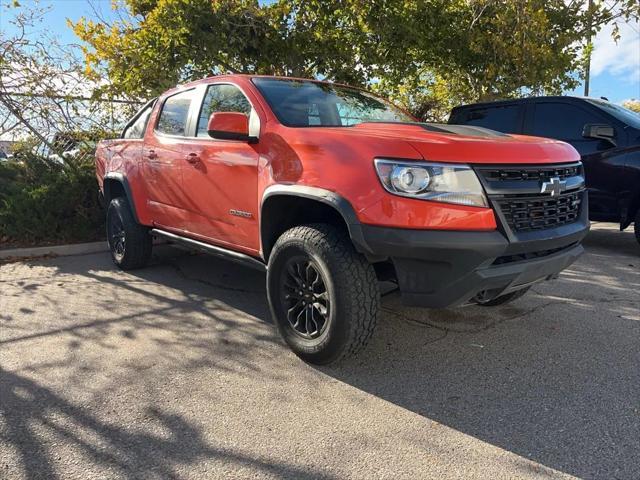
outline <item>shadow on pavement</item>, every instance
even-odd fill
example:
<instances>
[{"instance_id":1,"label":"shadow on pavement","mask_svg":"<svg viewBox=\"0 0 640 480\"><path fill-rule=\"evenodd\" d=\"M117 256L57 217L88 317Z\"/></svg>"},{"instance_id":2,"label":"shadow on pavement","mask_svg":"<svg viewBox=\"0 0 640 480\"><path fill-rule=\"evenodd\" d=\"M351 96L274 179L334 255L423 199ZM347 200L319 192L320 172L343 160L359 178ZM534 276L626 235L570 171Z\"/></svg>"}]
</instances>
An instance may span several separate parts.
<instances>
[{"instance_id":1,"label":"shadow on pavement","mask_svg":"<svg viewBox=\"0 0 640 480\"><path fill-rule=\"evenodd\" d=\"M423 311L401 308L393 295L384 300L382 318L371 345L356 359L338 366L317 368L321 372L413 412L544 465L577 476L589 478L640 478L640 403L640 323L637 292L640 281L637 268L629 270L634 257L609 257L619 251L615 232L597 232L586 241L590 254L555 283L536 287L535 292L511 306L488 309L473 306L462 310ZM59 262L58 271L113 285L144 297L146 304L158 303L151 310L121 317L93 320L36 334L42 336L76 331L78 342L100 342L106 328L121 323L134 338L138 329L169 329L173 334L173 341L161 340L169 356L174 346L187 347L194 352L194 365L215 368L243 368L261 372L260 358L252 358L251 342L279 342L274 335L255 328L255 321L238 321L233 312L240 312L270 324L262 274L209 257L185 255L169 249L160 254L155 267L133 273L125 283L85 264L65 271L65 262ZM160 476L172 477L172 467L207 457L238 463L251 463L262 471L289 478L322 477L318 472L303 472L291 466L266 464L203 442L198 428L181 418L152 408L149 421L160 423L171 433L167 438L140 433L96 419L48 389L18 375L1 370L0 391L5 427L2 434L19 452L29 476L55 478L50 459L32 428L34 422L54 431L83 450L91 458L133 479L155 469ZM245 343L225 345L197 334L208 327L225 331L245 334ZM170 299L149 287L149 283L182 291L180 299ZM96 298L102 308L110 309L120 298ZM76 430L90 431L104 443L88 442ZM57 414L69 419L69 425L50 420ZM162 322L146 320L149 313L163 318ZM287 381L274 374L268 381ZM222 353L228 358L224 363L215 357ZM38 290L37 282L23 286ZM631 253L631 247L625 243L624 253ZM18 336L7 342L22 341Z\"/></svg>"},{"instance_id":2,"label":"shadow on pavement","mask_svg":"<svg viewBox=\"0 0 640 480\"><path fill-rule=\"evenodd\" d=\"M0 438L11 443L19 455L27 479L59 479L53 465L53 453L46 449L39 438L42 429L49 430L69 444L78 449L84 457L121 478L177 478L174 468L204 459L213 459L233 465L246 465L264 473L285 478L333 478L319 472L313 472L284 464L267 463L229 450L210 446L210 441L205 441L199 429L178 415L164 413L156 408L148 408L145 424L158 424L163 433L157 435L137 431L119 424L102 421L89 414L83 409L70 403L52 391L26 378L0 369L0 417L4 417L4 426L0 432Z\"/></svg>"},{"instance_id":3,"label":"shadow on pavement","mask_svg":"<svg viewBox=\"0 0 640 480\"><path fill-rule=\"evenodd\" d=\"M521 300L499 308L468 307L456 310L425 310L402 308L397 298L389 297L384 303L385 316L372 346L354 361L335 368L322 368L324 372L360 389L414 412L549 467L583 478L640 478L640 465L636 460L640 453L640 255L636 255L635 239L615 231L595 231L586 242L587 255L556 281L539 285Z\"/></svg>"}]
</instances>

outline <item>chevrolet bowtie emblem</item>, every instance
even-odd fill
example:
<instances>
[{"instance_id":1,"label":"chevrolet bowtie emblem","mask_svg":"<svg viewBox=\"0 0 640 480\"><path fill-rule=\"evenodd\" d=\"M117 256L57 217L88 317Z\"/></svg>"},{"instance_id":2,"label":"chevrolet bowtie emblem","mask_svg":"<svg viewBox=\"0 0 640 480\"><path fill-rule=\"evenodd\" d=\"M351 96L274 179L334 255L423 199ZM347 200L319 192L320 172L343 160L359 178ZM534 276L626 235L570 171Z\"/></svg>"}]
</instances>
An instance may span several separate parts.
<instances>
[{"instance_id":1,"label":"chevrolet bowtie emblem","mask_svg":"<svg viewBox=\"0 0 640 480\"><path fill-rule=\"evenodd\" d=\"M562 180L558 177L553 177L547 182L542 182L541 192L542 194L546 193L550 193L551 196L556 196L561 194L566 188L567 182Z\"/></svg>"}]
</instances>

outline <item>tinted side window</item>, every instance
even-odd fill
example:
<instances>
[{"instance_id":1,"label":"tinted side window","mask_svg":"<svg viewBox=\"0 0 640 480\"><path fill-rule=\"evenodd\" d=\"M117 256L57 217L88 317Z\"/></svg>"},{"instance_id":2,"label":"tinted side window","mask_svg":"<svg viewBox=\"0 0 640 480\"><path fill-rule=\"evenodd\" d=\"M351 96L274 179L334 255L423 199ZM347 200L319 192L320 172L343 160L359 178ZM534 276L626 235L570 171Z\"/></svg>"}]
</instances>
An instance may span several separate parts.
<instances>
[{"instance_id":1,"label":"tinted side window","mask_svg":"<svg viewBox=\"0 0 640 480\"><path fill-rule=\"evenodd\" d=\"M155 104L155 102L145 108L134 123L132 124L124 131L123 138L128 139L143 138L148 120L153 107Z\"/></svg>"},{"instance_id":2,"label":"tinted side window","mask_svg":"<svg viewBox=\"0 0 640 480\"><path fill-rule=\"evenodd\" d=\"M171 135L184 136L187 122L188 114L193 95L193 89L185 92L179 93L167 98L162 108L156 129L160 132Z\"/></svg>"},{"instance_id":3,"label":"tinted side window","mask_svg":"<svg viewBox=\"0 0 640 480\"><path fill-rule=\"evenodd\" d=\"M532 135L570 141L584 140L582 136L584 125L588 123L603 123L602 119L595 115L579 107L573 105L560 103L540 103L535 105L534 117L531 132L526 132Z\"/></svg>"},{"instance_id":4,"label":"tinted side window","mask_svg":"<svg viewBox=\"0 0 640 480\"><path fill-rule=\"evenodd\" d=\"M213 84L208 87L199 116L197 132L196 136L203 137L208 137L207 128L209 119L212 113L219 112L236 112L243 113L248 116L250 115L252 106L244 95L236 86L228 84Z\"/></svg>"},{"instance_id":5,"label":"tinted side window","mask_svg":"<svg viewBox=\"0 0 640 480\"><path fill-rule=\"evenodd\" d=\"M468 111L464 117L463 124L482 127L491 129L506 133L519 133L520 129L520 107L515 104L510 106L498 106L489 108L475 109Z\"/></svg>"}]
</instances>

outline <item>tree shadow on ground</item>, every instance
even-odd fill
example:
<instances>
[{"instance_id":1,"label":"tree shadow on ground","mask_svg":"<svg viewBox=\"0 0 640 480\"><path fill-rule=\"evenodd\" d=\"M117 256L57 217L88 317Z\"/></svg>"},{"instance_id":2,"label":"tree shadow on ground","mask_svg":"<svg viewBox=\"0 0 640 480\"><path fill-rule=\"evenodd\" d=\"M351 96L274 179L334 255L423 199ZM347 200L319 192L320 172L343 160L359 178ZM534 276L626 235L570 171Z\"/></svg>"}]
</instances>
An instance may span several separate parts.
<instances>
[{"instance_id":1,"label":"tree shadow on ground","mask_svg":"<svg viewBox=\"0 0 640 480\"><path fill-rule=\"evenodd\" d=\"M384 300L382 321L371 345L358 357L341 365L317 368L323 373L408 410L552 468L585 478L639 478L640 424L637 400L640 396L640 324L634 288L639 278L628 267L631 257L610 257L615 251L599 240L590 250L588 259L571 268L558 282L535 288L535 292L514 305L490 310L478 308L424 312L400 307L393 295ZM188 347L197 352L193 366L228 369L248 369L265 375L249 342L279 342L273 334L254 327L270 321L264 293L264 275L213 258L161 252L154 267L114 278L111 267L89 268L86 263L69 267L66 262L57 262L59 275L81 276L89 283L86 291L79 286L79 295L93 290L97 282L109 284L114 291L134 295L96 300L104 308L126 301L132 314L120 315L117 309L107 318L69 327L80 342L102 342L113 324L124 325L136 336L138 330L166 329L172 332L172 340L160 340L170 354L172 347ZM97 461L135 479L150 467L145 459L158 450L162 458L159 472L170 475L172 466L209 456L235 462L256 462L257 469L293 478L305 477L293 467L268 465L205 445L197 428L179 418L154 410L150 414L174 433L167 439L131 432L96 420L45 388L14 374L2 372L2 403L9 428L8 438L21 453L26 470L51 469L50 459L29 426L33 420L49 426L46 411L58 411L106 439L112 448L103 453L96 445L86 445L71 432L61 432ZM208 328L219 328L223 339L226 331L246 333L247 341L221 350L218 341L203 339L198 332ZM163 288L182 292L178 299L162 294ZM287 381L274 374L268 381ZM141 298L140 311L136 311L136 298ZM41 335L56 335L62 332L48 331ZM232 314L245 313L243 321ZM216 357L224 352L225 362Z\"/></svg>"},{"instance_id":2,"label":"tree shadow on ground","mask_svg":"<svg viewBox=\"0 0 640 480\"><path fill-rule=\"evenodd\" d=\"M225 464L250 466L256 471L282 478L333 478L325 474L301 469L295 466L264 461L235 452L230 449L216 448L204 439L199 428L178 415L163 412L156 408L149 408L147 423L156 424L163 428L164 435L158 435L100 420L83 409L67 401L52 391L25 377L0 369L0 418L4 419L0 435L2 440L11 444L19 454L26 477L30 479L42 478L51 479L62 478L56 473L53 457L56 453L45 447L39 437L41 429L48 430L79 451L81 455L101 467L103 476L106 471L121 478L177 478L176 467L193 463L203 459L216 460Z\"/></svg>"},{"instance_id":3,"label":"tree shadow on ground","mask_svg":"<svg viewBox=\"0 0 640 480\"><path fill-rule=\"evenodd\" d=\"M42 325L38 316L23 316L23 322L3 321L4 338L0 340L0 346L64 335L73 337L73 349L78 349L86 342L110 348L109 340L116 329L123 336L133 339L145 336L171 354L173 347L187 347L198 354L193 356L193 366L211 366L219 369L255 371L260 363L250 357L255 342L270 343L279 342L270 329L255 323L255 318L270 323L267 306L264 301L264 274L232 265L233 278L229 278L229 264L211 257L196 255L163 245L150 268L125 273L117 271L106 255L77 257L31 262L32 269L46 268L45 277L16 278L12 281L19 287L9 292L34 309L45 310L49 319ZM50 293L51 284L74 290L71 295L57 296ZM69 297L76 301L82 300L87 306L69 313ZM203 334L215 328L216 337ZM218 358L230 358L234 361L219 362ZM250 319L239 323L240 317Z\"/></svg>"}]
</instances>

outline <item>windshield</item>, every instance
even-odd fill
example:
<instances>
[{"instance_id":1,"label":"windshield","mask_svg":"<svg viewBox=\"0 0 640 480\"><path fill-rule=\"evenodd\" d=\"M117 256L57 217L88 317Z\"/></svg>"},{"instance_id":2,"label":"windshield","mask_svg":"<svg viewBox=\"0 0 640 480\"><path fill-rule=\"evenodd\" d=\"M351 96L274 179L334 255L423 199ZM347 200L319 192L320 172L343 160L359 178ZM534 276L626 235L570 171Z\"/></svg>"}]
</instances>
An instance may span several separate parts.
<instances>
[{"instance_id":1,"label":"windshield","mask_svg":"<svg viewBox=\"0 0 640 480\"><path fill-rule=\"evenodd\" d=\"M619 105L604 101L593 99L588 99L586 100L605 111L627 125L635 128L640 129L640 114L639 114Z\"/></svg>"},{"instance_id":2,"label":"windshield","mask_svg":"<svg viewBox=\"0 0 640 480\"><path fill-rule=\"evenodd\" d=\"M394 122L414 122L415 120L398 108L387 102L361 90L311 81L256 77L253 82L266 100L281 123L290 127L332 127L349 126L365 122L375 121Z\"/></svg>"}]
</instances>

